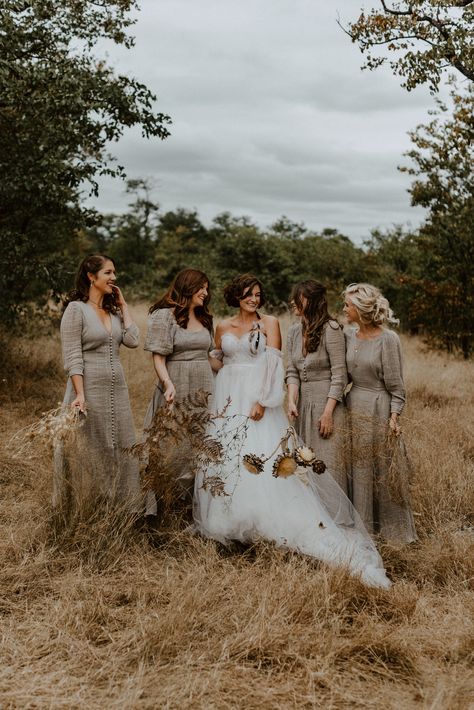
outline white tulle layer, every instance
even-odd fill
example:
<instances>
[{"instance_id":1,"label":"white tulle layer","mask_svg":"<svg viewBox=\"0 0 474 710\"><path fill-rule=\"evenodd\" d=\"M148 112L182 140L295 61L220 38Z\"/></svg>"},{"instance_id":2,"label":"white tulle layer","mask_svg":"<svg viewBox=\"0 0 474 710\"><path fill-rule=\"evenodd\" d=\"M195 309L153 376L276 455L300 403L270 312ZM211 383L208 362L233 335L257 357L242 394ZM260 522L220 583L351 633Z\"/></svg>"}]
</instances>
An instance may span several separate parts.
<instances>
[{"instance_id":1,"label":"white tulle layer","mask_svg":"<svg viewBox=\"0 0 474 710\"><path fill-rule=\"evenodd\" d=\"M389 587L390 583L385 574L380 556L346 496L328 473L319 476L306 468L300 471L309 478L306 482L296 475L286 478L275 478L272 474L273 461L278 452L265 464L264 471L258 475L251 474L242 464L242 456L249 452L266 458L274 448L289 425L281 407L267 408L261 421L255 422L247 418L261 384L262 371L260 362L232 362L225 365L217 375L214 404L216 411L223 409L230 395L231 403L226 412L227 419L216 419L211 434L222 440L226 453L226 461L224 465L200 473L196 478L194 502L195 527L202 535L226 543L232 540L247 541L268 540L331 564L346 567L370 586ZM212 475L218 475L224 482L227 495L213 495L203 488L203 482Z\"/></svg>"}]
</instances>

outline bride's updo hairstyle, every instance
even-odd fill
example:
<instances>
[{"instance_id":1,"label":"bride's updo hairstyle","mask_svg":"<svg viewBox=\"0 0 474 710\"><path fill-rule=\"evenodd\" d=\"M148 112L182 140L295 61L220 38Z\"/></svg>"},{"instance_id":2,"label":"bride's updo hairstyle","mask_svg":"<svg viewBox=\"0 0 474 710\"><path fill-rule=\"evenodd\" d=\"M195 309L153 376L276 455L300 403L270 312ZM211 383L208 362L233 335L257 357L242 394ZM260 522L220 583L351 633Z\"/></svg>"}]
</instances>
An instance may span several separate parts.
<instances>
[{"instance_id":1,"label":"bride's updo hairstyle","mask_svg":"<svg viewBox=\"0 0 474 710\"><path fill-rule=\"evenodd\" d=\"M89 290L91 285L91 281L88 274L96 275L104 266L108 260L115 266L114 260L110 257L104 254L93 254L85 257L79 265L75 280L75 288L68 293L64 302L64 309L71 301L79 301L86 302L89 297ZM102 305L102 309L111 313L116 313L118 309L117 307L115 293L110 294L105 294L103 298Z\"/></svg>"},{"instance_id":2,"label":"bride's updo hairstyle","mask_svg":"<svg viewBox=\"0 0 474 710\"><path fill-rule=\"evenodd\" d=\"M240 301L247 297L255 286L260 287L260 306L264 305L266 301L263 288L261 281L251 274L243 274L234 278L224 289L224 297L227 304L231 307L239 308L240 304Z\"/></svg>"},{"instance_id":3,"label":"bride's updo hairstyle","mask_svg":"<svg viewBox=\"0 0 474 710\"><path fill-rule=\"evenodd\" d=\"M399 320L395 318L388 301L377 287L367 283L353 283L348 286L343 293L343 297L348 297L357 310L362 323L366 325L380 326L391 325L398 325Z\"/></svg>"}]
</instances>

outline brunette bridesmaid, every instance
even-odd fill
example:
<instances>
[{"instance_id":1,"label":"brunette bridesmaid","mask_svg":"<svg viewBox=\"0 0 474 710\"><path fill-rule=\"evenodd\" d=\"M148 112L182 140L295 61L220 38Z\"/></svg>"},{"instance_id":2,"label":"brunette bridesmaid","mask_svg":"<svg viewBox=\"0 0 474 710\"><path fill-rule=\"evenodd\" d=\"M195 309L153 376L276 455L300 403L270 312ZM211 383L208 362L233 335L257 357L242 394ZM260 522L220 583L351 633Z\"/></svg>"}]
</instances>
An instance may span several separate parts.
<instances>
[{"instance_id":1,"label":"brunette bridesmaid","mask_svg":"<svg viewBox=\"0 0 474 710\"><path fill-rule=\"evenodd\" d=\"M93 495L98 494L139 511L141 505L140 500L139 464L136 458L125 451L135 443L135 433L127 386L119 357L119 349L122 344L130 349L138 346L138 329L132 319L122 292L115 284L116 276L114 261L105 255L95 254L87 257L82 261L77 274L75 288L69 295L61 323L61 337L64 365L69 377L63 403L85 414L83 425L79 431L79 450L65 452L63 444L55 448L55 466L53 506L61 506L73 494Z\"/></svg>"},{"instance_id":2,"label":"brunette bridesmaid","mask_svg":"<svg viewBox=\"0 0 474 710\"><path fill-rule=\"evenodd\" d=\"M310 446L323 461L343 491L348 495L347 460L345 449L345 412L342 402L344 389L347 383L344 334L339 323L329 316L325 286L313 279L298 283L293 289L292 300L295 312L300 318L300 322L290 327L287 339L287 352L288 362L286 376L288 388L288 416L294 420L296 429L306 445Z\"/></svg>"}]
</instances>

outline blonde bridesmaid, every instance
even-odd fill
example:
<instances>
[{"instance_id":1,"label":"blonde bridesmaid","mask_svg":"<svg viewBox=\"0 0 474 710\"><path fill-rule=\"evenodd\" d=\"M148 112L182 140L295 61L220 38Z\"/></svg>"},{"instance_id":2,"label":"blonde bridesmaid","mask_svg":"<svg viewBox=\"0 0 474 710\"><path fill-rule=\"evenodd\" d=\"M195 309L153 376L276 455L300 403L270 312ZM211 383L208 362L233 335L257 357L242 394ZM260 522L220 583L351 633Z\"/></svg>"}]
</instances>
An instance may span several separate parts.
<instances>
[{"instance_id":1,"label":"blonde bridesmaid","mask_svg":"<svg viewBox=\"0 0 474 710\"><path fill-rule=\"evenodd\" d=\"M412 512L408 503L400 504L392 500L387 482L392 453L387 441L390 430L396 437L400 432L399 420L405 405L406 396L403 375L401 346L399 336L386 326L396 322L388 301L375 286L365 283L354 283L345 288L344 312L351 327L346 334L346 357L349 376L352 384L347 400L350 415L352 444L351 461L351 476L354 506L369 531L381 534L385 539L395 542L410 542L417 539Z\"/></svg>"}]
</instances>

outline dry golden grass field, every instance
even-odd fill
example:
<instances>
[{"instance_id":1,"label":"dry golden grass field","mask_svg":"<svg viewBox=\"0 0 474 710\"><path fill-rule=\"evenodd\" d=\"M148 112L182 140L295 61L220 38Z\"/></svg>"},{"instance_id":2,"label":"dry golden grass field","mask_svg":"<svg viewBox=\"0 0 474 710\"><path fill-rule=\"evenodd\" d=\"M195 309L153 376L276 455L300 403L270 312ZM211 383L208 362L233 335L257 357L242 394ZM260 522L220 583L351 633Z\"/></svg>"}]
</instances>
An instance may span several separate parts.
<instances>
[{"instance_id":1,"label":"dry golden grass field","mask_svg":"<svg viewBox=\"0 0 474 710\"><path fill-rule=\"evenodd\" d=\"M50 519L51 462L46 454L34 461L13 459L5 442L16 431L59 403L65 384L57 335L15 342L16 357L7 356L1 376L0 525L0 708L98 708L117 709L184 708L384 708L466 709L474 706L474 601L472 587L474 568L473 500L474 484L474 364L425 351L420 340L404 338L409 403L404 418L404 432L415 466L413 497L420 542L406 548L380 548L394 587L387 591L369 589L342 571L328 569L312 560L265 545L232 551L190 535L179 522L156 538L154 546L144 533L120 528L112 515L80 519L72 530L58 533ZM138 432L154 382L149 355L142 351L122 351L122 360L127 375ZM145 309L134 309L144 336Z\"/></svg>"}]
</instances>

